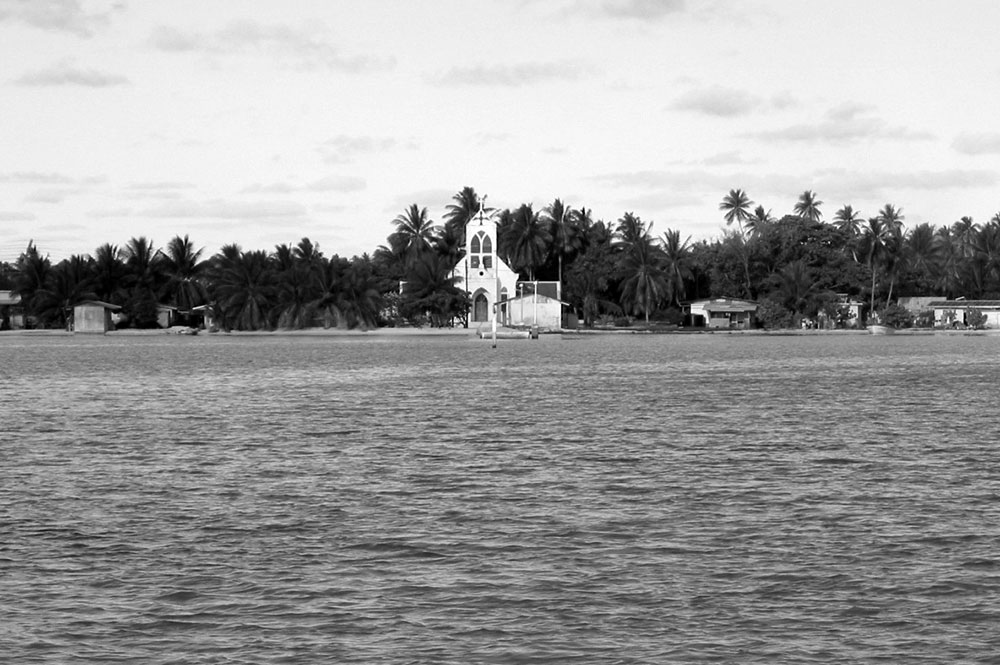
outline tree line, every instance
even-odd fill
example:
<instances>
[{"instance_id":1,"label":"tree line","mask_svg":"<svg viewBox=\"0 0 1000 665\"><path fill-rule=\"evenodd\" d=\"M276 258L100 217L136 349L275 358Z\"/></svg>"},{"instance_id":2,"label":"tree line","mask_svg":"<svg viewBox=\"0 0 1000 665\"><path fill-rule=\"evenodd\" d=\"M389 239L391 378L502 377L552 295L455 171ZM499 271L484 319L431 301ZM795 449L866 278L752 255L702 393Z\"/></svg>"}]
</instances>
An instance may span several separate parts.
<instances>
[{"instance_id":1,"label":"tree line","mask_svg":"<svg viewBox=\"0 0 1000 665\"><path fill-rule=\"evenodd\" d=\"M727 226L719 238L691 243L677 228L654 234L653 224L628 211L612 223L594 217L591 209L556 200L536 211L530 203L507 209L490 209L471 186L455 193L439 226L415 203L395 217L385 244L359 257L327 256L308 238L268 250L245 250L233 243L208 258L186 237L175 236L161 249L146 237L133 237L122 246L106 243L90 254L82 254L54 263L31 242L14 264L0 264L0 287L17 293L31 326L60 328L68 326L75 303L98 299L121 307L121 326L156 327L159 306L174 307L182 323L199 307L206 307L221 330L295 329L320 325L346 328L403 325L445 326L467 321L470 303L453 270L465 251L466 226L482 211L497 228L497 255L525 280L560 280L564 299L586 325L631 321L680 323L684 301L710 297L735 297L759 302L758 319L764 326L787 327L822 314L846 326L862 323L846 320L841 295L866 302L868 313L879 317L900 296L929 295L975 299L1000 298L1000 212L981 226L968 217L938 227L925 223L906 229L902 209L889 203L868 218L848 204L835 211L830 222L823 221L823 203L812 190L803 191L790 212L778 218L739 188L727 192L718 207Z\"/></svg>"}]
</instances>

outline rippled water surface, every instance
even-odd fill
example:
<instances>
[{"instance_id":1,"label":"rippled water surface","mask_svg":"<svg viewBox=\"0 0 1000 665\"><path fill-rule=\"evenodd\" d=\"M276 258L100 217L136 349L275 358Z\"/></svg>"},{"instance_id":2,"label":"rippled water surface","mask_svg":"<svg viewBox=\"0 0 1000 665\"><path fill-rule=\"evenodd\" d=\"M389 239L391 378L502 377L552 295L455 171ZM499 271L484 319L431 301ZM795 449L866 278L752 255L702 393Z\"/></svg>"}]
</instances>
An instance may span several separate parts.
<instances>
[{"instance_id":1,"label":"rippled water surface","mask_svg":"<svg viewBox=\"0 0 1000 665\"><path fill-rule=\"evenodd\" d=\"M13 663L553 663L1000 662L1000 336L593 336L490 343L463 337L382 338L205 337L0 337L0 659Z\"/></svg>"}]
</instances>

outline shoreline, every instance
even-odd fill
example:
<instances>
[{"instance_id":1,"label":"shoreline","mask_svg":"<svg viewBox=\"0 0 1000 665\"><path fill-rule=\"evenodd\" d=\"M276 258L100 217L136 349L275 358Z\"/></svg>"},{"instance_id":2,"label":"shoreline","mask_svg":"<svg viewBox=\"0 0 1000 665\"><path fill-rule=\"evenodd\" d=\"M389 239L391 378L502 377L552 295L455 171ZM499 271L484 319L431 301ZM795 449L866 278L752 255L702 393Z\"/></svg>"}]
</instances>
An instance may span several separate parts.
<instances>
[{"instance_id":1,"label":"shoreline","mask_svg":"<svg viewBox=\"0 0 1000 665\"><path fill-rule=\"evenodd\" d=\"M260 337L281 336L304 337L466 337L479 338L478 328L398 328L388 327L365 330L359 329L350 330L334 328L325 329L320 327L297 330L274 330L215 332L198 331L196 335L192 335L189 329L127 329L111 331L104 333L80 333L82 337L99 336L124 337L155 336ZM766 330L682 328L661 329L651 328L583 328L540 331L541 336L565 335L569 336L612 335L720 335L761 336L824 336L871 335L868 329L838 329L830 330L784 329ZM912 328L895 330L893 336L927 336L931 335L954 336L1000 336L1000 329L971 330L965 329L919 329ZM20 329L0 331L0 337L73 337L77 334L71 331L50 329L34 330Z\"/></svg>"}]
</instances>

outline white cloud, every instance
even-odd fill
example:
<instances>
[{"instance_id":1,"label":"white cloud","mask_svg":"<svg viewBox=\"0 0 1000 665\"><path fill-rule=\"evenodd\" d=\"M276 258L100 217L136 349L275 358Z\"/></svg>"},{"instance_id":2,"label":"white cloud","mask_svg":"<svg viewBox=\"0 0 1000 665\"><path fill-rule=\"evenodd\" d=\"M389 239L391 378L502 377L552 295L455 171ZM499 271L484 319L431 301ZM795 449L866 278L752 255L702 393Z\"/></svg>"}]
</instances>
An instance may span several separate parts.
<instances>
[{"instance_id":1,"label":"white cloud","mask_svg":"<svg viewBox=\"0 0 1000 665\"><path fill-rule=\"evenodd\" d=\"M964 133L957 136L952 143L952 148L960 153L968 155L1000 154L1000 133Z\"/></svg>"},{"instance_id":2,"label":"white cloud","mask_svg":"<svg viewBox=\"0 0 1000 665\"><path fill-rule=\"evenodd\" d=\"M352 162L356 156L379 153L390 150L396 147L399 142L391 138L380 138L368 136L354 136L340 135L323 142L318 149L325 163L339 164Z\"/></svg>"},{"instance_id":3,"label":"white cloud","mask_svg":"<svg viewBox=\"0 0 1000 665\"><path fill-rule=\"evenodd\" d=\"M0 211L0 221L7 222L11 222L32 221L36 219L35 215L31 213L7 211Z\"/></svg>"},{"instance_id":4,"label":"white cloud","mask_svg":"<svg viewBox=\"0 0 1000 665\"><path fill-rule=\"evenodd\" d=\"M677 98L670 107L675 110L692 111L718 117L733 117L747 114L759 107L762 102L760 98L745 91L721 86L713 86L706 88L692 90L684 93Z\"/></svg>"},{"instance_id":5,"label":"white cloud","mask_svg":"<svg viewBox=\"0 0 1000 665\"><path fill-rule=\"evenodd\" d=\"M537 62L497 65L480 65L453 68L438 78L435 83L450 86L486 86L517 87L555 81L575 81L591 74L593 70L590 66L579 62L562 61L558 62Z\"/></svg>"},{"instance_id":6,"label":"white cloud","mask_svg":"<svg viewBox=\"0 0 1000 665\"><path fill-rule=\"evenodd\" d=\"M98 88L130 84L128 78L120 75L104 72L94 69L87 69L78 67L69 59L58 62L44 69L26 73L14 81L15 85L28 86L58 86L69 85Z\"/></svg>"},{"instance_id":7,"label":"white cloud","mask_svg":"<svg viewBox=\"0 0 1000 665\"><path fill-rule=\"evenodd\" d=\"M82 37L92 37L96 29L109 25L111 15L123 7L118 3L105 3L106 7L101 11L85 11L79 0L0 0L0 22L10 21L23 23L39 29L70 33Z\"/></svg>"},{"instance_id":8,"label":"white cloud","mask_svg":"<svg viewBox=\"0 0 1000 665\"><path fill-rule=\"evenodd\" d=\"M160 51L179 53L188 52L200 52L223 55L228 54L266 54L284 59L298 68L309 69L318 69L322 68L349 73L357 73L389 69L395 65L395 59L362 55L348 56L330 42L328 34L316 25L307 25L300 28L279 24L262 24L249 19L232 21L222 28L211 32L186 31L168 26L157 26L151 31L149 42Z\"/></svg>"},{"instance_id":9,"label":"white cloud","mask_svg":"<svg viewBox=\"0 0 1000 665\"><path fill-rule=\"evenodd\" d=\"M299 218L304 216L306 212L305 207L298 203L286 201L238 202L214 199L207 201L182 201L168 202L161 205L143 210L138 213L141 217L166 218L210 218L230 220L244 220L274 218Z\"/></svg>"},{"instance_id":10,"label":"white cloud","mask_svg":"<svg viewBox=\"0 0 1000 665\"><path fill-rule=\"evenodd\" d=\"M782 129L760 132L752 136L768 141L847 143L870 139L919 140L928 140L934 138L930 133L910 130L904 127L891 126L884 120L871 114L872 108L864 105L849 103L828 110L819 122L792 125Z\"/></svg>"},{"instance_id":11,"label":"white cloud","mask_svg":"<svg viewBox=\"0 0 1000 665\"><path fill-rule=\"evenodd\" d=\"M686 8L686 0L577 0L570 13L579 13L597 18L629 19L643 21L652 21L659 20L667 16L684 12Z\"/></svg>"}]
</instances>

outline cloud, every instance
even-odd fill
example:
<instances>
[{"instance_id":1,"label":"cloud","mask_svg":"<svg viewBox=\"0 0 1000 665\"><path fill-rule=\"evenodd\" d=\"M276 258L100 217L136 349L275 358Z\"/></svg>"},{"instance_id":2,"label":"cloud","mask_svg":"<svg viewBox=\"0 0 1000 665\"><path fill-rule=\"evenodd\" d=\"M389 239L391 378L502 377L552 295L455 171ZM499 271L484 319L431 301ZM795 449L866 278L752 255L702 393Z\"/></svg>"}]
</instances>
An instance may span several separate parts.
<instances>
[{"instance_id":1,"label":"cloud","mask_svg":"<svg viewBox=\"0 0 1000 665\"><path fill-rule=\"evenodd\" d=\"M727 190L737 187L744 188L752 197L789 196L793 201L796 194L808 188L820 192L826 200L833 198L881 198L900 190L940 191L994 187L1000 179L994 171L953 169L937 171L890 172L886 171L865 172L843 169L831 169L816 171L811 174L762 173L739 171L719 173L696 169L685 171L644 171L607 173L591 178L596 182L637 192L672 191L711 196L717 193L719 200Z\"/></svg>"},{"instance_id":2,"label":"cloud","mask_svg":"<svg viewBox=\"0 0 1000 665\"><path fill-rule=\"evenodd\" d=\"M78 0L0 0L0 23L8 21L23 23L33 27L45 30L70 33L84 38L93 36L95 29L103 27L109 24L111 16L114 12L123 9L120 3L109 3L104 11L85 11Z\"/></svg>"},{"instance_id":3,"label":"cloud","mask_svg":"<svg viewBox=\"0 0 1000 665\"><path fill-rule=\"evenodd\" d=\"M250 20L238 20L231 22L222 28L211 32L186 31L168 26L157 26L152 30L149 40L152 46L162 51L176 53L197 52L221 55L246 54L265 54L285 59L297 67L307 69L326 69L350 73L358 73L392 68L395 64L394 59L368 56L347 56L328 41L328 36L315 26L299 28L278 24L263 24Z\"/></svg>"},{"instance_id":4,"label":"cloud","mask_svg":"<svg viewBox=\"0 0 1000 665\"><path fill-rule=\"evenodd\" d=\"M52 65L48 68L26 73L14 81L15 85L28 86L55 86L72 85L97 88L124 85L129 85L129 81L125 76L101 72L93 69L84 69L76 67L70 60L63 60Z\"/></svg>"},{"instance_id":5,"label":"cloud","mask_svg":"<svg viewBox=\"0 0 1000 665\"><path fill-rule=\"evenodd\" d=\"M451 69L435 81L438 85L457 86L468 86L472 85L487 86L517 87L555 81L574 81L590 74L593 69L589 66L578 62L563 61L559 62L544 62L486 66L458 67Z\"/></svg>"},{"instance_id":6,"label":"cloud","mask_svg":"<svg viewBox=\"0 0 1000 665\"><path fill-rule=\"evenodd\" d=\"M35 215L31 213L6 211L0 211L0 221L5 222L10 222L33 221L37 218Z\"/></svg>"},{"instance_id":7,"label":"cloud","mask_svg":"<svg viewBox=\"0 0 1000 665\"><path fill-rule=\"evenodd\" d=\"M1000 154L1000 133L964 133L957 136L952 143L952 148L960 153L968 155Z\"/></svg>"},{"instance_id":8,"label":"cloud","mask_svg":"<svg viewBox=\"0 0 1000 665\"><path fill-rule=\"evenodd\" d=\"M77 188L43 188L35 191L24 197L24 202L39 203L47 203L51 204L60 203L81 191Z\"/></svg>"},{"instance_id":9,"label":"cloud","mask_svg":"<svg viewBox=\"0 0 1000 665\"><path fill-rule=\"evenodd\" d=\"M329 176L301 185L295 185L285 182L278 182L267 184L255 183L242 189L241 193L255 194L259 193L280 194L288 194L294 192L329 192L333 191L342 192L350 192L361 191L367 188L367 181L363 178L351 176Z\"/></svg>"},{"instance_id":10,"label":"cloud","mask_svg":"<svg viewBox=\"0 0 1000 665\"><path fill-rule=\"evenodd\" d=\"M769 141L847 143L870 139L923 140L933 139L933 135L925 132L915 132L903 127L893 127L883 120L871 114L872 107L858 104L849 103L828 110L819 122L793 125L782 129L757 133L753 137Z\"/></svg>"},{"instance_id":11,"label":"cloud","mask_svg":"<svg viewBox=\"0 0 1000 665\"><path fill-rule=\"evenodd\" d=\"M355 137L344 135L340 135L323 142L318 149L324 162L334 164L350 163L356 157L360 155L373 154L390 150L399 145L397 140L390 138L378 138L367 136L359 136Z\"/></svg>"},{"instance_id":12,"label":"cloud","mask_svg":"<svg viewBox=\"0 0 1000 665\"><path fill-rule=\"evenodd\" d=\"M686 8L686 0L578 0L574 7L569 11L573 13L579 13L597 18L605 18L648 21L659 20L667 16L684 12Z\"/></svg>"},{"instance_id":13,"label":"cloud","mask_svg":"<svg viewBox=\"0 0 1000 665\"><path fill-rule=\"evenodd\" d=\"M720 86L712 87L688 91L677 98L670 107L676 110L691 111L717 117L733 117L748 114L763 103L760 98L742 90Z\"/></svg>"},{"instance_id":14,"label":"cloud","mask_svg":"<svg viewBox=\"0 0 1000 665\"><path fill-rule=\"evenodd\" d=\"M305 186L307 190L317 192L327 192L331 191L344 192L351 192L364 190L367 186L367 182L363 178L348 176L329 176L315 181Z\"/></svg>"},{"instance_id":15,"label":"cloud","mask_svg":"<svg viewBox=\"0 0 1000 665\"><path fill-rule=\"evenodd\" d=\"M302 218L306 212L305 207L298 203L287 201L239 202L214 199L207 201L171 201L155 207L139 211L138 215L143 217L166 218L211 218L229 220L244 220L282 218Z\"/></svg>"},{"instance_id":16,"label":"cloud","mask_svg":"<svg viewBox=\"0 0 1000 665\"><path fill-rule=\"evenodd\" d=\"M150 182L145 182L133 183L125 187L125 194L128 198L135 199L175 199L180 198L185 190L193 189L194 185L190 183L175 181L154 181Z\"/></svg>"},{"instance_id":17,"label":"cloud","mask_svg":"<svg viewBox=\"0 0 1000 665\"><path fill-rule=\"evenodd\" d=\"M12 172L8 173L0 173L0 183L19 184L43 184L47 185L66 184L70 184L75 181L71 178L62 174L52 172L48 173L34 172Z\"/></svg>"}]
</instances>

